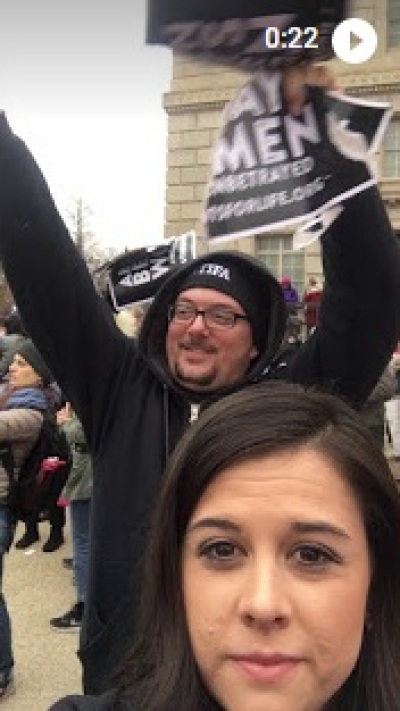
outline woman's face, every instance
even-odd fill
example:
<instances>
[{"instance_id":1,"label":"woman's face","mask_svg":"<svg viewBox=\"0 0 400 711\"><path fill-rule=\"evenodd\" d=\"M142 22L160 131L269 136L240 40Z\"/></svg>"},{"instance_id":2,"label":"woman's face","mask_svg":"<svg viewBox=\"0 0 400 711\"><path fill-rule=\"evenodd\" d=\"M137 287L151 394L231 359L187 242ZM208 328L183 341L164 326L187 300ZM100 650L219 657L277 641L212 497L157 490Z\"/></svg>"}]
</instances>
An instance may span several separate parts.
<instances>
[{"instance_id":1,"label":"woman's face","mask_svg":"<svg viewBox=\"0 0 400 711\"><path fill-rule=\"evenodd\" d=\"M319 711L348 677L357 660L363 635L367 597L371 575L371 568L363 518L352 490L333 465L318 452L305 449L268 456L229 467L213 480L199 501L189 522L184 539L182 565L184 603L189 634L197 663L206 686L226 711Z\"/></svg>"},{"instance_id":2,"label":"woman's face","mask_svg":"<svg viewBox=\"0 0 400 711\"><path fill-rule=\"evenodd\" d=\"M41 379L29 363L20 355L16 353L9 368L9 375L8 379L10 384L16 388L35 387L39 387L41 384Z\"/></svg>"}]
</instances>

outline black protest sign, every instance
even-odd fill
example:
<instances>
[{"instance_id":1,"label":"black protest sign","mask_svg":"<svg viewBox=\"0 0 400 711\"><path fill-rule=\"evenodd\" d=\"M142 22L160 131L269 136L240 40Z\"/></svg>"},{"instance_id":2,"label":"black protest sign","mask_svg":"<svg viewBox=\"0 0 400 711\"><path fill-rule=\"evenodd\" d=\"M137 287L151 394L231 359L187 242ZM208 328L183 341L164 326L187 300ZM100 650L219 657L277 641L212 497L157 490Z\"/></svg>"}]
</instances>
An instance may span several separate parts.
<instances>
[{"instance_id":1,"label":"black protest sign","mask_svg":"<svg viewBox=\"0 0 400 711\"><path fill-rule=\"evenodd\" d=\"M191 260L195 257L196 247L195 233L192 231L168 240L161 244L135 249L120 255L107 265L108 278L107 289L110 300L115 311L122 310L128 306L141 304L152 299L173 268L180 264Z\"/></svg>"},{"instance_id":2,"label":"black protest sign","mask_svg":"<svg viewBox=\"0 0 400 711\"><path fill-rule=\"evenodd\" d=\"M313 218L326 208L336 204L373 184L376 179L370 168L371 159L378 146L390 117L390 105L362 102L312 88L299 116L293 116L286 110L281 91L281 74L277 72L264 72L257 75L241 89L225 110L224 125L215 147L211 179L207 191L204 220L210 243L280 227Z\"/></svg>"},{"instance_id":3,"label":"black protest sign","mask_svg":"<svg viewBox=\"0 0 400 711\"><path fill-rule=\"evenodd\" d=\"M335 27L345 18L346 0L233 0L222 2L210 0L148 0L147 33L147 42L170 46L177 52L204 61L211 61L254 71L263 68L281 68L304 60L319 61L333 56L331 37Z\"/></svg>"}]
</instances>

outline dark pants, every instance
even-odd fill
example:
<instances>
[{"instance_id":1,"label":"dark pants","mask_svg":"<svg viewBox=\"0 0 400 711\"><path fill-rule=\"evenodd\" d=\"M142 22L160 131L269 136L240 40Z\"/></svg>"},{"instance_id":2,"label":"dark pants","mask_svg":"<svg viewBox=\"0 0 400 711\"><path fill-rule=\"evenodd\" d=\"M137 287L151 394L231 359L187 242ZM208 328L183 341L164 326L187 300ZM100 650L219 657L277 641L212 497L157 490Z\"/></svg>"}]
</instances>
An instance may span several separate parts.
<instances>
[{"instance_id":1,"label":"dark pants","mask_svg":"<svg viewBox=\"0 0 400 711\"><path fill-rule=\"evenodd\" d=\"M11 623L3 592L3 575L4 557L9 547L13 532L13 524L7 506L0 504L0 687L6 684L12 672L14 663L12 650L11 629Z\"/></svg>"},{"instance_id":2,"label":"dark pants","mask_svg":"<svg viewBox=\"0 0 400 711\"><path fill-rule=\"evenodd\" d=\"M56 502L52 502L49 506L47 510L51 531L63 532L62 531L65 525L66 518L65 513L65 508L58 506ZM39 513L35 511L26 518L25 521L26 530L37 532L40 519Z\"/></svg>"}]
</instances>

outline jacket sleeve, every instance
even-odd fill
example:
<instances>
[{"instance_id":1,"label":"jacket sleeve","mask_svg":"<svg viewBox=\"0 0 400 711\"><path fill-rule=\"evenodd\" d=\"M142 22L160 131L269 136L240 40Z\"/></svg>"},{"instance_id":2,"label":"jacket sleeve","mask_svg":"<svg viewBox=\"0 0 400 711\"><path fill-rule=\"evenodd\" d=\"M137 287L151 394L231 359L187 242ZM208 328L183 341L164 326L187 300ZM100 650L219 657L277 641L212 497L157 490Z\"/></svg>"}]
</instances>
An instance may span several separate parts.
<instances>
[{"instance_id":1,"label":"jacket sleeve","mask_svg":"<svg viewBox=\"0 0 400 711\"><path fill-rule=\"evenodd\" d=\"M370 404L383 403L392 398L396 394L397 382L391 366L388 366L383 373L369 396L366 404Z\"/></svg>"},{"instance_id":2,"label":"jacket sleeve","mask_svg":"<svg viewBox=\"0 0 400 711\"><path fill-rule=\"evenodd\" d=\"M98 697L90 696L80 696L76 695L66 697L60 700L50 707L49 711L116 711L122 707L116 704L116 692L110 691Z\"/></svg>"},{"instance_id":3,"label":"jacket sleeve","mask_svg":"<svg viewBox=\"0 0 400 711\"><path fill-rule=\"evenodd\" d=\"M133 347L116 326L111 311L96 292L89 273L68 232L56 208L46 183L36 163L24 143L12 133L4 114L0 115L0 259L26 328L50 367L56 380L76 410L90 439L93 429L100 433L102 421L110 403L111 384L115 382L121 361Z\"/></svg>"},{"instance_id":4,"label":"jacket sleeve","mask_svg":"<svg viewBox=\"0 0 400 711\"><path fill-rule=\"evenodd\" d=\"M322 239L322 255L325 281L318 328L299 350L287 369L287 379L306 384L317 384L337 394L357 408L362 405L374 387L390 359L400 335L400 251L398 241L393 232L378 190L374 187L353 197L345 202L343 211Z\"/></svg>"},{"instance_id":5,"label":"jacket sleeve","mask_svg":"<svg viewBox=\"0 0 400 711\"><path fill-rule=\"evenodd\" d=\"M26 408L15 408L7 410L0 411L0 442L23 442L34 443L38 437L43 420L42 414L38 411Z\"/></svg>"}]
</instances>

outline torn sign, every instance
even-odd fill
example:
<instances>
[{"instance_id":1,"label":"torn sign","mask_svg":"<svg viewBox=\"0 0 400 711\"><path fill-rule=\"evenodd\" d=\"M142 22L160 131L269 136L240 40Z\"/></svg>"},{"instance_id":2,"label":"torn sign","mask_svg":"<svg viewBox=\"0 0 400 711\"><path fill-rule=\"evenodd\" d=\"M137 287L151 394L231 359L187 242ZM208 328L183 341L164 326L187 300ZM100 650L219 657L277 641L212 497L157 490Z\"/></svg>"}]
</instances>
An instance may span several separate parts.
<instances>
[{"instance_id":1,"label":"torn sign","mask_svg":"<svg viewBox=\"0 0 400 711\"><path fill-rule=\"evenodd\" d=\"M310 87L301 115L293 116L287 110L282 96L280 72L263 72L258 74L241 89L225 110L223 127L214 149L211 178L207 189L203 218L210 243L218 242L313 220L325 210L340 203L375 183L374 158L391 116L390 104L366 102Z\"/></svg>"}]
</instances>

